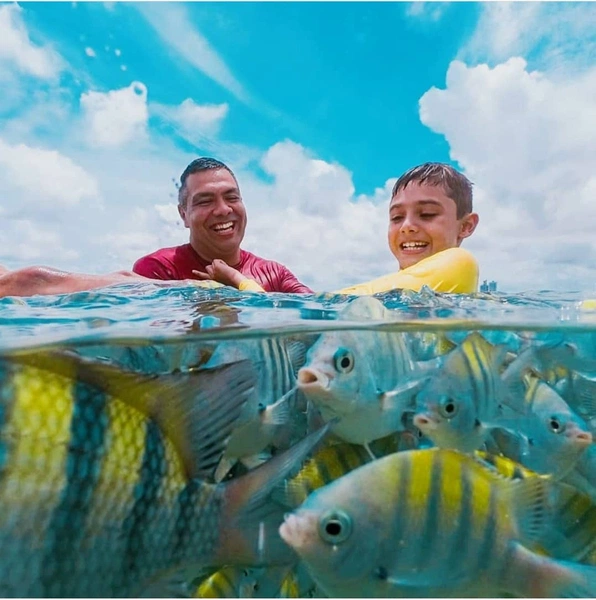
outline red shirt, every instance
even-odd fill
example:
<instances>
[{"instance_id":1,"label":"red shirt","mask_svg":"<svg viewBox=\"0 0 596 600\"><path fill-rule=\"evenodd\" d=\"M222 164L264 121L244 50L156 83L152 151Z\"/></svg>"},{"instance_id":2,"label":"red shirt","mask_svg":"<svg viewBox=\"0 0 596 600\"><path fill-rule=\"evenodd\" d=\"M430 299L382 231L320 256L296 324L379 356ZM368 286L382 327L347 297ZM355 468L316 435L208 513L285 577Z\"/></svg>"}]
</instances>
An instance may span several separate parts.
<instances>
[{"instance_id":1,"label":"red shirt","mask_svg":"<svg viewBox=\"0 0 596 600\"><path fill-rule=\"evenodd\" d=\"M196 270L205 272L206 267L212 262L205 260L197 254L190 244L160 249L137 260L133 267L133 271L138 274L152 279L173 280L197 279L191 271ZM303 284L283 265L277 262L264 259L244 250L240 250L240 263L231 266L239 271L245 276L255 280L268 292L303 293L312 293L312 290Z\"/></svg>"}]
</instances>

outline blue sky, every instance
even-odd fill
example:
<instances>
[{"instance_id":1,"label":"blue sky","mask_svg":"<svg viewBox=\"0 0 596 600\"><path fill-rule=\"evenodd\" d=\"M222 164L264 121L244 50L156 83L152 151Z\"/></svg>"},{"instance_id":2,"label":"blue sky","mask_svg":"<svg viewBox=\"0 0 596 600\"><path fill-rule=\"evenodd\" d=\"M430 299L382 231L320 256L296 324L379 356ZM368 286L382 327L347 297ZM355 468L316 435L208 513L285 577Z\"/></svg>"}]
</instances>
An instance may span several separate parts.
<instances>
[{"instance_id":1,"label":"blue sky","mask_svg":"<svg viewBox=\"0 0 596 600\"><path fill-rule=\"evenodd\" d=\"M12 268L36 263L89 272L130 268L136 258L161 246L184 243L188 236L176 215L174 181L194 156L211 155L227 162L237 173L250 218L244 248L287 264L303 281L323 291L378 276L397 268L386 244L387 204L392 183L407 168L429 160L451 162L475 182L475 206L482 219L476 233L464 244L479 257L482 279L496 279L505 291L548 289L596 291L596 244L591 227L596 221L596 58L595 3L417 2L160 3L0 3L0 135L0 262Z\"/></svg>"}]
</instances>

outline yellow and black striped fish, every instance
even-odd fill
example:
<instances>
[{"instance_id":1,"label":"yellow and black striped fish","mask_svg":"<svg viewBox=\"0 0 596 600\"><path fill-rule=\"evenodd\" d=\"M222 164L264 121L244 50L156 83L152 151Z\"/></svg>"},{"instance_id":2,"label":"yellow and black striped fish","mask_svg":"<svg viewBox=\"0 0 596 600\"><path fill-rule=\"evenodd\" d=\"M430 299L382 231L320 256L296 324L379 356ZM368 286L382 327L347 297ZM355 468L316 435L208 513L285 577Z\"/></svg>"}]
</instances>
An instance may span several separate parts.
<instances>
[{"instance_id":1,"label":"yellow and black striped fish","mask_svg":"<svg viewBox=\"0 0 596 600\"><path fill-rule=\"evenodd\" d=\"M206 483L219 459L229 435L254 385L253 369L247 361L181 375L151 377L127 372L70 353L29 352L0 356L0 596L121 596L138 594L148 582L190 565L195 569L211 564L283 562L288 554L276 533L282 510L270 512L269 520L250 516L267 506L269 493L307 454L322 431L272 460L263 467L226 484L213 485Z\"/></svg>"},{"instance_id":2,"label":"yellow and black striped fish","mask_svg":"<svg viewBox=\"0 0 596 600\"><path fill-rule=\"evenodd\" d=\"M496 596L509 593L518 596L593 596L596 592L596 568L547 557L533 549L548 531L554 509L552 495L554 483L548 478L535 476L521 479L507 479L469 455L447 449L428 449L395 453L363 466L311 494L298 510L287 516L280 530L283 539L294 548L323 592L331 596L387 597L398 596L423 597Z\"/></svg>"}]
</instances>

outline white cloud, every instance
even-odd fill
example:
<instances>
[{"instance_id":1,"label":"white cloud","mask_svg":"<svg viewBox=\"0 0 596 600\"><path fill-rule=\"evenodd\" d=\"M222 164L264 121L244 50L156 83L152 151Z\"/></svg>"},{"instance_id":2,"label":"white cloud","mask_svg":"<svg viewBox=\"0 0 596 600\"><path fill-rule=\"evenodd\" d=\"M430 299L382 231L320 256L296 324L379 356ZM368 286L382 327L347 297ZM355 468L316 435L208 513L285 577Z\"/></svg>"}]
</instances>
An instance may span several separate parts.
<instances>
[{"instance_id":1,"label":"white cloud","mask_svg":"<svg viewBox=\"0 0 596 600\"><path fill-rule=\"evenodd\" d=\"M593 169L596 143L596 69L562 80L543 72L529 72L523 58L513 58L492 68L484 64L472 67L455 60L448 69L445 89L432 88L420 99L420 118L431 130L444 135L450 146L451 157L458 162L476 185L476 206L482 218L477 233L464 244L478 253L485 277L500 280L506 289L532 289L557 285L570 289L587 286L589 282L576 279L582 268L592 270L592 280L596 272L593 258L596 254L596 240L592 231L596 218L596 176ZM563 268L557 263L564 254L566 266L571 255L580 269Z\"/></svg>"},{"instance_id":2,"label":"white cloud","mask_svg":"<svg viewBox=\"0 0 596 600\"><path fill-rule=\"evenodd\" d=\"M120 146L132 141L137 143L146 137L146 128L148 116L147 99L147 89L145 85L139 82L133 82L130 86L104 93L92 91L81 94L81 105L88 123L88 134L89 140L92 145L109 147Z\"/></svg>"},{"instance_id":3,"label":"white cloud","mask_svg":"<svg viewBox=\"0 0 596 600\"><path fill-rule=\"evenodd\" d=\"M213 137L217 135L223 121L228 113L229 107L227 103L219 104L196 104L191 98L187 98L179 106L169 106L157 104L151 104L151 112L177 126L179 134L192 143L196 143L204 137Z\"/></svg>"},{"instance_id":4,"label":"white cloud","mask_svg":"<svg viewBox=\"0 0 596 600\"><path fill-rule=\"evenodd\" d=\"M300 145L290 141L274 144L263 156L261 163L266 172L273 177L272 185L256 184L249 177L239 176L249 220L244 247L260 255L284 263L303 281L318 291L331 290L364 281L397 269L397 264L388 249L386 238L389 193L384 193L391 181L371 199L363 195L355 198L351 175L343 166L314 158Z\"/></svg>"},{"instance_id":5,"label":"white cloud","mask_svg":"<svg viewBox=\"0 0 596 600\"><path fill-rule=\"evenodd\" d=\"M417 1L413 2L406 3L406 15L411 18L420 19L426 21L437 22L442 18L449 6L450 2L434 2Z\"/></svg>"},{"instance_id":6,"label":"white cloud","mask_svg":"<svg viewBox=\"0 0 596 600\"><path fill-rule=\"evenodd\" d=\"M92 47L86 47L85 50L85 54L90 57L96 57L96 54Z\"/></svg>"},{"instance_id":7,"label":"white cloud","mask_svg":"<svg viewBox=\"0 0 596 600\"><path fill-rule=\"evenodd\" d=\"M99 191L96 179L69 158L54 150L30 147L23 144L11 145L0 139L0 176L2 187L7 186L11 189L15 189L25 194L29 201L34 203L37 208L45 206L54 210L58 207L68 207L73 206L84 200L98 197ZM8 198L5 188L3 197Z\"/></svg>"},{"instance_id":8,"label":"white cloud","mask_svg":"<svg viewBox=\"0 0 596 600\"><path fill-rule=\"evenodd\" d=\"M18 71L24 74L44 79L52 79L56 77L63 67L63 62L60 56L49 46L38 46L32 43L22 17L23 9L16 4L5 4L0 7L0 61L12 67L16 67Z\"/></svg>"},{"instance_id":9,"label":"white cloud","mask_svg":"<svg viewBox=\"0 0 596 600\"><path fill-rule=\"evenodd\" d=\"M571 70L583 67L591 67L596 46L596 4L589 2L485 2L480 4L481 12L479 21L473 36L461 49L458 58L470 64L481 62L496 63L517 56L527 56L532 54L539 68L550 71L561 68L567 74Z\"/></svg>"},{"instance_id":10,"label":"white cloud","mask_svg":"<svg viewBox=\"0 0 596 600\"><path fill-rule=\"evenodd\" d=\"M135 6L164 41L178 51L187 61L213 80L229 91L240 101L250 104L251 100L247 92L233 74L224 61L201 33L192 26L190 18L186 9L183 5L162 3L141 3Z\"/></svg>"}]
</instances>

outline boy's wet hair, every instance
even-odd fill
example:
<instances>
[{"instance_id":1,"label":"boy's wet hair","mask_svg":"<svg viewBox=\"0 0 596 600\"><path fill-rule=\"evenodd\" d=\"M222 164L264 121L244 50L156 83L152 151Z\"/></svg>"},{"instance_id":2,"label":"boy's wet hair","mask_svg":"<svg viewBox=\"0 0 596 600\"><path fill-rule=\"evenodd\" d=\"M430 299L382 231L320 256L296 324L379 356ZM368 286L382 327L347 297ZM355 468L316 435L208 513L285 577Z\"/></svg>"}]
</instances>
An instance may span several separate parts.
<instances>
[{"instance_id":1,"label":"boy's wet hair","mask_svg":"<svg viewBox=\"0 0 596 600\"><path fill-rule=\"evenodd\" d=\"M455 216L459 219L472 212L473 208L472 199L473 194L472 189L473 184L461 173L449 165L444 163L435 163L429 162L412 168L399 177L392 190L392 198L401 190L405 189L408 184L415 182L422 185L440 186L448 197L454 200L457 212Z\"/></svg>"},{"instance_id":2,"label":"boy's wet hair","mask_svg":"<svg viewBox=\"0 0 596 600\"><path fill-rule=\"evenodd\" d=\"M184 170L180 177L180 185L178 189L178 203L185 206L188 192L186 184L188 177L192 174L208 170L215 170L224 169L229 172L237 183L236 177L230 168L224 163L214 158L208 157L201 157L192 161Z\"/></svg>"}]
</instances>

